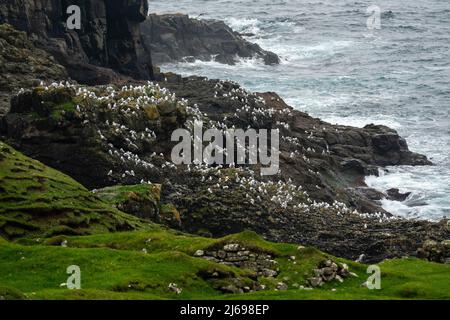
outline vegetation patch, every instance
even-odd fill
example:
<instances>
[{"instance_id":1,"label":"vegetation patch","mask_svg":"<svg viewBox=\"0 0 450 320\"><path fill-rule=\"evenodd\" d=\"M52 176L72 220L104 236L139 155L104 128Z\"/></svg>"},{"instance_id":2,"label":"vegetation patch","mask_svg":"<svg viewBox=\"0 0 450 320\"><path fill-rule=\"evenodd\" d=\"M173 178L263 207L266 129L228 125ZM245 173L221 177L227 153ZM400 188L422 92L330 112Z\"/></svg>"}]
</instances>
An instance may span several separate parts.
<instances>
[{"instance_id":1,"label":"vegetation patch","mask_svg":"<svg viewBox=\"0 0 450 320\"><path fill-rule=\"evenodd\" d=\"M0 142L0 157L1 161L0 172L0 235L8 239L37 236L46 237L59 234L80 235L104 232L132 230L145 227L145 224L135 217L123 213L107 204L71 178L55 170L25 156L4 143Z\"/></svg>"}]
</instances>

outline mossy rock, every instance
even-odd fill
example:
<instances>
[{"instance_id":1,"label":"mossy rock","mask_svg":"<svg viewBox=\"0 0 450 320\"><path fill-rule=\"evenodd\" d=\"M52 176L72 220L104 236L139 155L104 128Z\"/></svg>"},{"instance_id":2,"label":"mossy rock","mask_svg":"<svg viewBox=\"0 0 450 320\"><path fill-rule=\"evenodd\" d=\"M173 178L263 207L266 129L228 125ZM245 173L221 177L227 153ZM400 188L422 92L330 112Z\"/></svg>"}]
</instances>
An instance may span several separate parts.
<instances>
[{"instance_id":1,"label":"mossy rock","mask_svg":"<svg viewBox=\"0 0 450 320\"><path fill-rule=\"evenodd\" d=\"M133 230L145 226L140 220L113 208L71 178L59 172L25 156L4 143L0 141L0 156L1 160L0 173L0 234L8 239L27 237L50 236L60 234L80 235L102 232Z\"/></svg>"},{"instance_id":2,"label":"mossy rock","mask_svg":"<svg viewBox=\"0 0 450 320\"><path fill-rule=\"evenodd\" d=\"M147 184L131 185L122 185L109 187L94 191L98 197L111 205L111 206L129 214L142 218L149 219L157 223L167 225L171 227L178 228L181 223L181 215L175 206L171 204L165 204L161 203L161 185L157 184Z\"/></svg>"},{"instance_id":3,"label":"mossy rock","mask_svg":"<svg viewBox=\"0 0 450 320\"><path fill-rule=\"evenodd\" d=\"M5 287L1 287L0 285L0 300L24 300L27 298L26 297L23 293L16 289Z\"/></svg>"}]
</instances>

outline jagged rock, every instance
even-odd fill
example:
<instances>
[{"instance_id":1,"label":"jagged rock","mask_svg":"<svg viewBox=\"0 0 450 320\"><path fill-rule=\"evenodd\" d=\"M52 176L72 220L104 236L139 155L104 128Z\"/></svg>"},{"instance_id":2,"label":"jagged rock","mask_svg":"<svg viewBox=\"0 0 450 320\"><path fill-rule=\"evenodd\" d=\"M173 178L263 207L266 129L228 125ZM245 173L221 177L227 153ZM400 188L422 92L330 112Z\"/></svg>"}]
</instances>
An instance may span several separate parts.
<instances>
[{"instance_id":1,"label":"jagged rock","mask_svg":"<svg viewBox=\"0 0 450 320\"><path fill-rule=\"evenodd\" d=\"M36 86L42 81L60 81L68 78L68 74L63 66L59 65L51 55L44 51L35 47L29 40L25 32L18 31L8 24L0 24L0 117L7 113L9 109L11 97L21 89Z\"/></svg>"},{"instance_id":2,"label":"jagged rock","mask_svg":"<svg viewBox=\"0 0 450 320\"><path fill-rule=\"evenodd\" d=\"M166 166L165 154L169 154L174 143L169 141L173 130L182 126L186 118L185 106L175 101L156 98L160 93L156 86L147 85L136 89L111 87L84 88L86 92L70 85L56 85L47 87L39 87L22 93L12 100L10 113L5 116L0 126L9 137L20 142L21 148L33 157L40 159L64 172L68 172L73 177L91 189L121 184L126 185L140 184L143 180L162 183L163 171L172 172L171 166ZM159 104L170 107L172 112L158 117L156 120L149 118L145 110L147 106ZM144 102L119 105L122 97L130 98L134 95L136 97L147 94L148 102ZM113 89L118 91L115 98L106 100L105 97L111 94ZM91 90L91 99L85 94ZM165 168L156 169L156 163ZM175 109L171 108L174 103Z\"/></svg>"},{"instance_id":3,"label":"jagged rock","mask_svg":"<svg viewBox=\"0 0 450 320\"><path fill-rule=\"evenodd\" d=\"M313 246L338 256L355 259L364 251L367 262L414 254L426 236L442 240L450 237L448 228L436 223L396 219L371 217L370 213L384 211L377 203L354 191L353 187L359 187L364 177L360 172L345 170L340 163L346 158L359 159L359 163L368 167L386 164L421 164L424 157L405 150L395 153L396 147L385 155L372 145L372 136L393 131L384 127L374 126L364 129L332 125L291 109L274 93L258 94L248 93L234 83L194 77L172 80L159 84L174 91L179 98L171 102L143 103L136 97L158 95L173 97L167 90L148 85L156 93L148 94L132 88L116 89L117 97L110 101L87 103L83 95L93 94L104 97L109 94L106 87L86 88L38 88L21 94L13 100L11 112L4 118L0 127L4 135L27 154L69 174L92 189L119 184L138 184L143 180L161 184L161 202L173 204L181 216L180 228L191 233L204 232L218 237L249 229L265 236L268 240L300 243ZM173 142L169 141L173 130L189 125L194 117L200 117L204 122L240 128L279 128L281 136L280 174L263 178L258 175L259 167L212 168L207 172L189 167L172 165L170 158ZM111 108L123 96L129 95L137 99L121 107ZM164 115L159 112L175 105L175 113ZM366 217L351 213L356 209L370 214ZM257 188L264 188L267 193L261 193ZM180 102L181 98L187 98L189 102ZM136 107L138 99L142 105Z\"/></svg>"},{"instance_id":4,"label":"jagged rock","mask_svg":"<svg viewBox=\"0 0 450 320\"><path fill-rule=\"evenodd\" d=\"M239 34L235 32L222 21L214 20L197 20L181 14L169 14L161 15L151 14L145 22L141 24L141 28L144 42L151 50L154 64L158 64L176 61L198 59L207 61L214 59L219 62L233 65L236 61L236 57L246 58L250 58L254 57L262 59L266 64L278 64L280 61L276 54L263 50L259 45L251 43L246 40Z\"/></svg>"},{"instance_id":5,"label":"jagged rock","mask_svg":"<svg viewBox=\"0 0 450 320\"><path fill-rule=\"evenodd\" d=\"M417 250L417 256L421 259L439 263L443 263L448 264L450 261L450 240L445 240L440 242L432 240L428 240L424 242L422 247Z\"/></svg>"},{"instance_id":6,"label":"jagged rock","mask_svg":"<svg viewBox=\"0 0 450 320\"><path fill-rule=\"evenodd\" d=\"M387 190L387 193L390 200L399 201L401 202L406 200L411 194L411 192L404 193L400 193L399 189L394 188L392 189Z\"/></svg>"},{"instance_id":7,"label":"jagged rock","mask_svg":"<svg viewBox=\"0 0 450 320\"><path fill-rule=\"evenodd\" d=\"M153 71L150 54L142 44L139 25L147 17L148 5L147 0L118 0L114 1L100 0L85 1L81 0L66 1L56 0L9 0L0 2L0 23L8 23L32 36L37 46L47 51L55 57L59 63L66 67L71 78L83 83L96 84L113 82L119 78L111 69L117 72L137 78L150 79ZM66 12L69 5L78 5L81 10L81 29L70 30L66 28L66 21L69 16Z\"/></svg>"}]
</instances>

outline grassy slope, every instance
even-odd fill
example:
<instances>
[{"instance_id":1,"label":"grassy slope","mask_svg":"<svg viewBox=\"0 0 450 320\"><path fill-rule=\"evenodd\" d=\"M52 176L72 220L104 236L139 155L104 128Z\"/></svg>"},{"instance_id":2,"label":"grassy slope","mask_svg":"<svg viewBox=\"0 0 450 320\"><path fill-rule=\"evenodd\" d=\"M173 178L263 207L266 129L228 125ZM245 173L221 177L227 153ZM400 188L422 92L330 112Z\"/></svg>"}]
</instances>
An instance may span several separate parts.
<instances>
[{"instance_id":1,"label":"grassy slope","mask_svg":"<svg viewBox=\"0 0 450 320\"><path fill-rule=\"evenodd\" d=\"M21 154L0 141L0 298L61 299L293 299L397 299L401 298L450 299L450 266L434 264L413 259L392 260L380 264L382 272L382 290L372 291L360 286L368 276L365 272L366 266L348 261L350 270L358 274L359 278L347 278L343 284L332 282L319 289L308 291L295 289L293 283L303 285L315 266L328 255L311 248L298 250L297 245L268 243L253 233L247 232L220 239L203 238L184 234L152 224L144 224L137 219L112 208L69 177ZM195 252L224 242L239 242L247 247L270 252L276 256L281 272L277 279L260 279L270 290L238 295L224 295L214 289L217 285L198 276L199 271L217 269L230 272L244 283L251 282L251 271L221 265L199 258L191 257ZM59 285L67 280L66 268L70 265L79 265L82 273L82 290L71 291ZM176 283L184 291L178 296L167 289L170 282ZM277 281L286 282L291 289L284 291L274 291ZM141 231L110 232L137 228ZM289 260L289 256L296 256L296 264ZM60 246L65 239L69 247ZM16 242L9 242L2 238L7 238ZM337 261L347 261L330 257Z\"/></svg>"},{"instance_id":2,"label":"grassy slope","mask_svg":"<svg viewBox=\"0 0 450 320\"><path fill-rule=\"evenodd\" d=\"M0 235L6 238L13 239L29 235L50 236L56 234L89 234L101 232L132 230L143 226L141 222L133 216L127 215L113 208L99 199L81 185L69 177L59 172L23 155L4 143L0 142Z\"/></svg>"},{"instance_id":3,"label":"grassy slope","mask_svg":"<svg viewBox=\"0 0 450 320\"><path fill-rule=\"evenodd\" d=\"M74 237L70 236L50 238L39 244L29 245L31 241L22 240L22 244L5 242L0 244L0 282L3 287L13 288L17 291L25 293L28 298L47 299L406 299L450 299L450 266L430 263L414 259L391 260L380 264L382 272L382 290L370 290L360 285L368 276L365 272L366 266L348 261L350 270L358 274L359 278L347 278L343 284L332 282L319 289L308 291L292 288L293 283L303 284L306 276L326 255L312 248L298 249L296 245L286 244L276 244L264 241L252 232L247 232L216 240L191 236L156 227L152 230L141 232L126 232ZM191 255L198 249L204 248L223 241L239 242L248 247L257 247L273 252L277 257L281 272L276 280L263 280L271 290L238 295L224 295L214 289L211 284L197 275L198 271L214 268L232 271L245 279L247 275L245 270L219 265ZM82 274L82 290L71 291L59 285L69 277L65 274L66 267L73 264L80 266ZM176 295L166 288L172 281L184 290L181 295ZM289 284L291 289L284 291L275 291L274 287L277 281L283 281ZM57 246L63 240L67 240L68 248ZM297 265L287 258L296 255ZM147 254L142 252L143 247L147 249ZM289 276L289 280L280 280Z\"/></svg>"}]
</instances>

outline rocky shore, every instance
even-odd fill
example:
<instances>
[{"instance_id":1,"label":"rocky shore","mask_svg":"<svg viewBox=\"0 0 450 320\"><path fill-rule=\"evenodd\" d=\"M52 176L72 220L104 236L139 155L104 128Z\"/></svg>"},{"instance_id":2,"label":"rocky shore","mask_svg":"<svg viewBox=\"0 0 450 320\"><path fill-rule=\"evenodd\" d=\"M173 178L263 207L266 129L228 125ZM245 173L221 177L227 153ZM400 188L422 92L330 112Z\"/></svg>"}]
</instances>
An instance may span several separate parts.
<instances>
[{"instance_id":1,"label":"rocky shore","mask_svg":"<svg viewBox=\"0 0 450 320\"><path fill-rule=\"evenodd\" d=\"M209 61L213 60L222 63L235 64L238 58L255 58L260 59L267 65L277 64L281 61L276 54L264 50L258 45L247 41L238 33L234 31L222 21L214 20L198 20L182 14L170 14L162 15L150 14L146 20L141 25L141 32L143 36L144 44L151 49L152 56L154 64L183 61L193 61L197 59L205 61Z\"/></svg>"},{"instance_id":2,"label":"rocky shore","mask_svg":"<svg viewBox=\"0 0 450 320\"><path fill-rule=\"evenodd\" d=\"M379 167L398 165L431 165L426 157L410 151L405 140L390 128L374 125L358 128L330 124L293 109L275 93L251 93L233 82L194 77L184 78L175 74L158 74L150 59L150 52L145 43L154 39L140 23L145 20L147 1L110 1L79 2L80 6L92 15L87 17L93 26L79 31L61 31L61 7L54 1L23 1L19 1L26 10L16 11L12 1L0 4L0 23L8 22L28 34L12 30L11 26L1 25L0 30L0 43L4 49L0 55L1 78L3 97L12 97L10 110L4 109L5 116L0 119L0 134L3 140L24 154L66 174L89 189L102 189L99 195L105 194L105 188L121 185L159 185L151 199L140 206L139 197L127 192L125 201L110 203L128 213L187 232L210 237L219 237L245 230L252 230L269 240L314 246L330 254L364 262L380 261L389 258L415 255L427 240L441 242L450 238L448 221L438 223L400 219L381 209L379 200L397 194L385 195L364 185L364 176L377 173ZM175 166L171 161L170 154L174 143L170 141L171 133L178 128L191 129L195 120L202 120L206 128L231 128L278 129L280 133L280 174L262 178L259 166ZM239 51L243 57L258 55L275 63L275 57L248 43L218 22L193 21L186 16L154 17L144 24L158 23L158 39L152 48L164 53L174 61L188 55L202 58L224 49L223 62L232 64L229 53ZM228 37L225 43L240 43L231 51L206 38L214 38L223 32ZM176 44L187 35L191 37L184 48ZM152 205L145 217L139 208ZM212 45L206 49L194 44L206 42ZM165 52L168 45L178 50ZM28 68L34 63L43 69ZM167 59L157 52L158 59Z\"/></svg>"}]
</instances>

